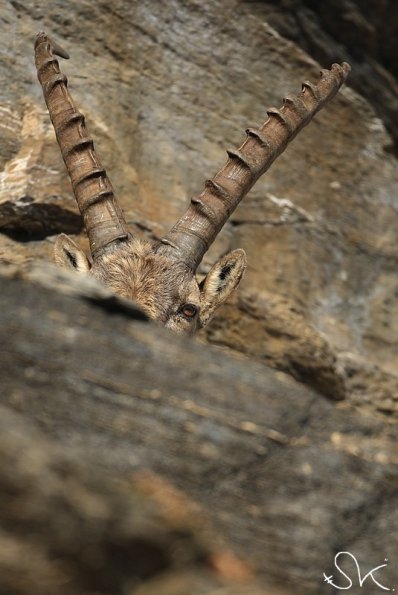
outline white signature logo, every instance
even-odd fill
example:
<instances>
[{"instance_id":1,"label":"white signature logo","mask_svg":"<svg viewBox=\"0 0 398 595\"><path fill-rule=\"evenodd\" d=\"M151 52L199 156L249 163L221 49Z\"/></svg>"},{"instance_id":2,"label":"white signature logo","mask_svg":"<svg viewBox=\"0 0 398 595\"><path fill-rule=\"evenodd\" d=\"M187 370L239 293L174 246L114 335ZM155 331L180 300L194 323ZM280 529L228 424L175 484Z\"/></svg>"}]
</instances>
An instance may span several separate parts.
<instances>
[{"instance_id":1,"label":"white signature logo","mask_svg":"<svg viewBox=\"0 0 398 595\"><path fill-rule=\"evenodd\" d=\"M369 571L364 577L363 577L357 560L355 556L349 552L345 551L336 554L334 561L334 565L336 569L349 583L345 586L338 585L333 582L334 576L333 574L328 576L323 572L324 582L326 582L336 589L341 590L348 590L353 586L353 582L348 574L342 570L338 563L339 557L345 556L350 557L354 562L357 573L358 583L361 588L367 580L371 579L375 585L376 585L381 589L387 591L395 591L395 589L391 589L383 585L375 578L374 573L379 572L380 570L388 565L388 559L383 560L385 563L378 566Z\"/></svg>"}]
</instances>

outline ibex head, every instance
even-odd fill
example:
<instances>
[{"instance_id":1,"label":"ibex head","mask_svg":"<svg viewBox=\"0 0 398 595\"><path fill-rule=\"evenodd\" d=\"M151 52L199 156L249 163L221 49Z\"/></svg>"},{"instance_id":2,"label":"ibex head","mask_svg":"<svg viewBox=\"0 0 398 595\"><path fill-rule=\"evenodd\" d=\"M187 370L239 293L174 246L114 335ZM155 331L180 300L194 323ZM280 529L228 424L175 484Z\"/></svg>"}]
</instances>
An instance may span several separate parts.
<instances>
[{"instance_id":1,"label":"ibex head","mask_svg":"<svg viewBox=\"0 0 398 595\"><path fill-rule=\"evenodd\" d=\"M243 250L235 250L224 256L215 264L200 285L196 279L196 271L204 255L236 207L253 185L294 137L337 92L347 77L350 69L349 64L333 65L330 71L323 70L317 86L306 81L299 96L285 98L281 109L268 109L268 120L258 129L248 129L246 140L239 149L228 151L228 161L212 180L207 180L203 192L192 200L186 212L165 237L156 242L133 237L129 231L110 182L94 149L93 141L88 134L83 115L76 108L67 88L67 78L60 72L58 62L54 54L68 59L68 54L41 32L35 41L35 56L38 75L64 161L71 179L73 189L89 239L92 263L70 238L62 234L56 242L55 255L57 263L91 275L100 280L118 295L135 300L151 318L178 332L192 333L206 325L215 311L227 298L240 281L246 266L246 256Z\"/></svg>"}]
</instances>

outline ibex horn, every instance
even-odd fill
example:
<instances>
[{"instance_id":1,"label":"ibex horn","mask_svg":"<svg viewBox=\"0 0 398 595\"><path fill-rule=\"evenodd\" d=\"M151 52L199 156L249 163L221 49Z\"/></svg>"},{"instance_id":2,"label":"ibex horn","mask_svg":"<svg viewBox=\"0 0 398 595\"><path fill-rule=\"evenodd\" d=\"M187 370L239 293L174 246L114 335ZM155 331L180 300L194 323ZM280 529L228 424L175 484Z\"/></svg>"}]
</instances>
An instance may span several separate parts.
<instances>
[{"instance_id":1,"label":"ibex horn","mask_svg":"<svg viewBox=\"0 0 398 595\"><path fill-rule=\"evenodd\" d=\"M60 71L58 62L54 54L68 59L69 55L44 33L39 33L35 42L35 61L39 80L42 86L44 96L66 167L70 177L78 206L83 218L90 244L91 254L95 260L105 249L127 239L129 234L125 220L116 198L111 184L94 148L93 140L88 134L84 117L77 109L67 88L67 78Z\"/></svg>"},{"instance_id":2,"label":"ibex horn","mask_svg":"<svg viewBox=\"0 0 398 595\"><path fill-rule=\"evenodd\" d=\"M246 130L247 138L239 149L227 151L229 159L212 180L207 180L203 191L199 196L192 198L189 208L163 239L158 251L166 253L183 262L195 272L204 255L231 214L261 175L265 172L301 129L309 123L315 114L331 100L345 81L350 71L349 63L332 64L331 70L322 70L319 82L315 85L309 82L305 82L299 95L286 97L280 109L272 108L268 110L268 120L258 129L250 129Z\"/></svg>"}]
</instances>

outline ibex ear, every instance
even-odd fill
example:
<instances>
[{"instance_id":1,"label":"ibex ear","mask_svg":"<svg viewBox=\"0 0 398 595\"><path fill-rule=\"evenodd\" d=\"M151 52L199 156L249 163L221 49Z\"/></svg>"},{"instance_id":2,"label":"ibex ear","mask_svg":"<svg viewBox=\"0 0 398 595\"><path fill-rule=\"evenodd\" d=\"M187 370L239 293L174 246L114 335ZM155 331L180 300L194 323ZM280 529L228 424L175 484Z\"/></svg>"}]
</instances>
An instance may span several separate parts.
<instances>
[{"instance_id":1,"label":"ibex ear","mask_svg":"<svg viewBox=\"0 0 398 595\"><path fill-rule=\"evenodd\" d=\"M90 264L84 252L78 247L74 241L64 234L60 234L56 240L54 248L54 255L56 263L61 267L67 268L71 268L77 272L82 273L87 273L90 268Z\"/></svg>"},{"instance_id":2,"label":"ibex ear","mask_svg":"<svg viewBox=\"0 0 398 595\"><path fill-rule=\"evenodd\" d=\"M247 261L245 251L238 249L227 254L213 266L201 284L201 306L199 318L199 325L202 327L207 324L215 311L229 296L239 283L245 270Z\"/></svg>"}]
</instances>

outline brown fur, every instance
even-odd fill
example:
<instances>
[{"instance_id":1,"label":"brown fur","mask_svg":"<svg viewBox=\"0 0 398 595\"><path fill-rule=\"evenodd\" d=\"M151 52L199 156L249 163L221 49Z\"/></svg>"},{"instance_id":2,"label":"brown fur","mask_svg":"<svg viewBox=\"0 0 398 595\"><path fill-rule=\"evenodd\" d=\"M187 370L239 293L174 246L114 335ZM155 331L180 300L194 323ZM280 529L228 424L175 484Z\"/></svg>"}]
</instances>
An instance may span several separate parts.
<instances>
[{"instance_id":1,"label":"brown fur","mask_svg":"<svg viewBox=\"0 0 398 595\"><path fill-rule=\"evenodd\" d=\"M184 264L169 260L166 256L159 255L154 252L154 245L144 240L134 238L117 250L98 258L91 269L91 274L104 283L117 294L136 301L148 315L149 317L177 330L192 332L197 328L190 328L191 324L187 325L185 320L178 321L178 309L183 304L190 303L200 308L200 298L198 286L190 272Z\"/></svg>"},{"instance_id":2,"label":"brown fur","mask_svg":"<svg viewBox=\"0 0 398 595\"><path fill-rule=\"evenodd\" d=\"M207 323L219 305L224 302L242 277L246 264L245 253L241 250L237 250L223 257L211 270L200 287L194 273L183 263L156 252L157 244L143 239L134 238L111 248L95 260L91 267L85 255L70 238L62 234L57 240L55 248L56 261L59 265L71 267L79 272L87 273L103 283L116 294L137 302L149 317L160 322L175 332L192 334ZM183 315L186 304L198 310L195 316L190 317Z\"/></svg>"}]
</instances>

